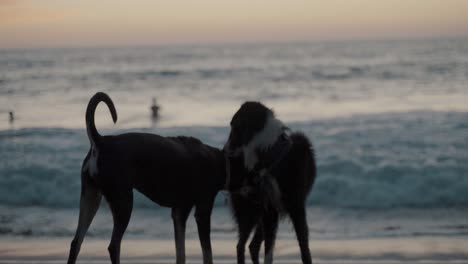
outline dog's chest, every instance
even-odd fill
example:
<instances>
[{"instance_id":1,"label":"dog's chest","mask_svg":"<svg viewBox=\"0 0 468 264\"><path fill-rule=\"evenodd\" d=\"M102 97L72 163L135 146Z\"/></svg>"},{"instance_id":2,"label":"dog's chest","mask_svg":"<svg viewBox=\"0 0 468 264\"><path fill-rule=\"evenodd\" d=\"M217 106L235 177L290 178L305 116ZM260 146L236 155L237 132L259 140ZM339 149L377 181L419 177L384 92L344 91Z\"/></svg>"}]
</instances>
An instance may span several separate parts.
<instances>
[{"instance_id":1,"label":"dog's chest","mask_svg":"<svg viewBox=\"0 0 468 264\"><path fill-rule=\"evenodd\" d=\"M253 149L248 147L244 148L244 164L246 168L250 171L256 170L259 171L265 169L271 172L280 164L290 151L292 147L292 142L289 136L285 133L282 133L274 143L270 144L267 148L263 148Z\"/></svg>"},{"instance_id":2,"label":"dog's chest","mask_svg":"<svg viewBox=\"0 0 468 264\"><path fill-rule=\"evenodd\" d=\"M251 140L249 143L243 146L244 162L245 167L250 171L254 169L261 163L265 163L270 158L265 159L265 153L269 153L276 152L276 146L279 140L281 140L283 135L285 135L285 127L283 123L279 120L271 116L266 121L263 129L258 132Z\"/></svg>"}]
</instances>

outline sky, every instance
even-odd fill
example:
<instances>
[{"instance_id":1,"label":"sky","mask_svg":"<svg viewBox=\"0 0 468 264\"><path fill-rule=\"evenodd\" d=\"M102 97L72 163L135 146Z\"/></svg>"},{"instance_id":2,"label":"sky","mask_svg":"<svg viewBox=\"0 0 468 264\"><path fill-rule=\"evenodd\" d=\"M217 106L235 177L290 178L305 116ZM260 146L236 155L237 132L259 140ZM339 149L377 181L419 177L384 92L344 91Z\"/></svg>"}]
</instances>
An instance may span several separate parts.
<instances>
[{"instance_id":1,"label":"sky","mask_svg":"<svg viewBox=\"0 0 468 264\"><path fill-rule=\"evenodd\" d=\"M468 37L468 0L286 0L170 0L166 1L148 0L0 0L0 48L69 47L104 46L163 45L172 44L231 43L306 41L396 39L454 37Z\"/></svg>"}]
</instances>

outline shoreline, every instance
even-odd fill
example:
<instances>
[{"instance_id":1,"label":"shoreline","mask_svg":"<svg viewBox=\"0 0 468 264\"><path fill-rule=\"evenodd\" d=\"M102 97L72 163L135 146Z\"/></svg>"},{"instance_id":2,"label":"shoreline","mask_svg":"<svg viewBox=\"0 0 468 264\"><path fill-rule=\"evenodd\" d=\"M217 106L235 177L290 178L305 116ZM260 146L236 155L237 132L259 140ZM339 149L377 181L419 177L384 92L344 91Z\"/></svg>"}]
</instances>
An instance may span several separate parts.
<instances>
[{"instance_id":1,"label":"shoreline","mask_svg":"<svg viewBox=\"0 0 468 264\"><path fill-rule=\"evenodd\" d=\"M468 236L459 236L455 237L399 237L385 238L310 240L310 246L315 263L453 263L468 263ZM71 239L40 237L36 238L8 237L0 237L0 264L13 263L65 263L67 256ZM175 263L175 249L174 241L170 239L155 240L147 239L123 239L122 244L121 259L123 263ZM107 251L108 239L101 239L90 238L85 239L77 263L108 263L109 259ZM280 239L276 241L274 263L301 263L297 241L290 239ZM237 241L232 239L212 239L214 263L236 263L235 246ZM198 239L187 239L186 244L187 263L201 263L201 251ZM247 249L245 258L249 259Z\"/></svg>"}]
</instances>

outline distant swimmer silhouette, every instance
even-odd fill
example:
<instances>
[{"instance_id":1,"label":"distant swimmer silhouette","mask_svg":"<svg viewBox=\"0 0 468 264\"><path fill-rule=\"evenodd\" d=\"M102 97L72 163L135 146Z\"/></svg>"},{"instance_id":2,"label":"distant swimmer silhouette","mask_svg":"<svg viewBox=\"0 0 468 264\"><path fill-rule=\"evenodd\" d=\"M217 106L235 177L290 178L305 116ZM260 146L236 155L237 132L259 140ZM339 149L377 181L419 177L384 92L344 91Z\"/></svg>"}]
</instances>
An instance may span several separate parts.
<instances>
[{"instance_id":1,"label":"distant swimmer silhouette","mask_svg":"<svg viewBox=\"0 0 468 264\"><path fill-rule=\"evenodd\" d=\"M9 123L12 124L13 124L15 119L14 114L14 112L13 111L9 111Z\"/></svg>"},{"instance_id":2,"label":"distant swimmer silhouette","mask_svg":"<svg viewBox=\"0 0 468 264\"><path fill-rule=\"evenodd\" d=\"M158 105L155 97L153 97L152 101L152 105L150 109L151 109L151 116L153 121L155 121L159 119L159 112L160 108L159 105Z\"/></svg>"}]
</instances>

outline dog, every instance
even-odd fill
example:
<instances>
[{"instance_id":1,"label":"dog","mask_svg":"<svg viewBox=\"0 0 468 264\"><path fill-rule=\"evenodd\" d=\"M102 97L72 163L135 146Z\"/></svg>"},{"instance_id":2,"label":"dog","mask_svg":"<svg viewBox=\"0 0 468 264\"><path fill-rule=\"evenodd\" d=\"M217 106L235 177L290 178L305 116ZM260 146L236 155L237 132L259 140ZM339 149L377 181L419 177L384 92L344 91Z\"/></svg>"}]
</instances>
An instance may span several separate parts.
<instances>
[{"instance_id":1,"label":"dog","mask_svg":"<svg viewBox=\"0 0 468 264\"><path fill-rule=\"evenodd\" d=\"M222 150L203 144L197 139L190 137L163 137L158 135L143 133L129 133L112 136L101 136L96 129L94 121L95 109L100 102L104 102L108 107L115 123L117 119L117 114L113 102L107 94L99 92L91 98L86 111L86 122L87 132L91 147L83 162L81 172L81 188L80 209L78 226L70 248L68 263L75 263L83 240L99 206L103 195L107 201L113 216L113 227L112 236L108 249L112 263L116 264L120 263L120 247L122 238L129 222L133 205L133 187L159 205L172 208L172 217L175 231L176 251L176 264L185 264L185 233L186 221L192 208L195 207L195 215L203 256L204 264L212 264L212 254L210 238L210 219L215 197L225 183L225 159Z\"/></svg>"},{"instance_id":2,"label":"dog","mask_svg":"<svg viewBox=\"0 0 468 264\"><path fill-rule=\"evenodd\" d=\"M304 134L297 132L291 133L283 123L275 117L274 112L258 102L245 102L234 115L230 123L231 129L228 140L223 149L226 155L227 162L226 166L227 172L226 189L230 190L231 203L233 215L238 227L237 262L241 264L245 264L245 245L251 232L256 229L249 246L252 262L258 264L260 246L265 240L265 252L264 263L269 264L273 263L273 253L278 223L282 216L289 216L293 224L296 233L300 248L302 263L311 264L312 260L308 242L308 227L305 207L306 199L312 188L316 177L316 166L314 149L311 143Z\"/></svg>"}]
</instances>

